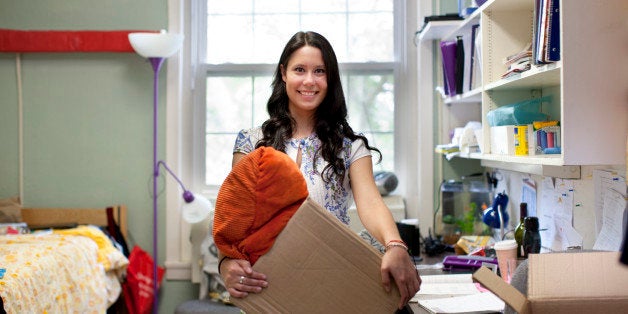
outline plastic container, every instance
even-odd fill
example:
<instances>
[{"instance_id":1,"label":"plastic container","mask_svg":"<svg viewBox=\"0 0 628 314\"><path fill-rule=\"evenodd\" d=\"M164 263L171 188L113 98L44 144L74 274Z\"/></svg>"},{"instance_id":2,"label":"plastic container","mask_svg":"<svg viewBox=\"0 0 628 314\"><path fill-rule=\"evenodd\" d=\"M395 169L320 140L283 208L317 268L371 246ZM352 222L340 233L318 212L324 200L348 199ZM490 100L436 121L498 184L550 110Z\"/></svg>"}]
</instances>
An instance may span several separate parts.
<instances>
[{"instance_id":1,"label":"plastic container","mask_svg":"<svg viewBox=\"0 0 628 314\"><path fill-rule=\"evenodd\" d=\"M551 96L547 96L541 98L533 99L511 104L505 105L493 110L489 111L487 115L489 126L524 125L531 124L536 121L545 121L550 119L549 115L542 112L542 103L551 101Z\"/></svg>"}]
</instances>

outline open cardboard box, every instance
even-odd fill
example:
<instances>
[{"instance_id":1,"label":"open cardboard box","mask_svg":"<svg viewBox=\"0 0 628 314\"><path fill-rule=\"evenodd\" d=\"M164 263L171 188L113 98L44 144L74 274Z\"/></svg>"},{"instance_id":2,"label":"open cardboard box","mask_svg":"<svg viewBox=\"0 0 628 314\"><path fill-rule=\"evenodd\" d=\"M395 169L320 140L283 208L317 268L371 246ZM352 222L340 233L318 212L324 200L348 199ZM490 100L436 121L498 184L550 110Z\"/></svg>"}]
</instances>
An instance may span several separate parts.
<instances>
[{"instance_id":1,"label":"open cardboard box","mask_svg":"<svg viewBox=\"0 0 628 314\"><path fill-rule=\"evenodd\" d=\"M245 298L241 299L231 298L232 302L246 313L375 313L394 313L400 300L400 295L396 287L387 293L382 286L380 269L382 255L325 209L308 198L297 211L279 235L270 251L264 255L254 264L253 269L267 275L269 286L258 294L250 294Z\"/></svg>"},{"instance_id":2,"label":"open cardboard box","mask_svg":"<svg viewBox=\"0 0 628 314\"><path fill-rule=\"evenodd\" d=\"M528 296L526 297L515 288L504 281L486 267L481 268L473 274L473 278L499 297L519 313L626 313L628 309L628 266L619 263L619 252L564 252L566 253L531 254L528 259Z\"/></svg>"}]
</instances>

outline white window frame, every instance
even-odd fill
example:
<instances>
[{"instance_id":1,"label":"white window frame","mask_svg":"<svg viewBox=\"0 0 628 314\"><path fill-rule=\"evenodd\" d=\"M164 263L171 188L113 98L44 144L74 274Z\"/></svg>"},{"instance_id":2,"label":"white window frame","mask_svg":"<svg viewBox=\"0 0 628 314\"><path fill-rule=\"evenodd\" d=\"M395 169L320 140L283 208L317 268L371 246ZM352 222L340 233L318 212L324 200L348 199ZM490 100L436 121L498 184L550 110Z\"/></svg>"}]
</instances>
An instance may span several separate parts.
<instances>
[{"instance_id":1,"label":"white window frame","mask_svg":"<svg viewBox=\"0 0 628 314\"><path fill-rule=\"evenodd\" d=\"M191 182L194 163L203 162L204 154L198 155L192 140L195 131L194 126L204 122L204 114L198 114L199 103L204 104L205 95L194 87L206 83L195 77L203 77L196 73L207 73L205 68L198 66L198 49L204 49L204 45L199 45L195 40L193 23L204 23L206 16L198 7L200 0L168 0L168 32L185 34L185 40L181 51L167 60L166 135L166 160L169 165L189 188L199 187L199 182ZM417 218L416 204L418 199L417 170L416 164L419 150L417 105L418 101L417 89L416 48L414 44L414 34L417 28L418 7L415 1L394 0L395 61L394 71L395 81L395 170L400 182L395 194L402 194L407 200L407 218ZM200 269L190 265L197 265L198 248L193 248L190 239L201 237L207 228L198 224L192 226L184 222L180 216L181 199L179 185L171 180L166 180L166 195L165 254L166 280L190 280L198 282ZM202 191L212 199L217 191ZM344 64L340 70L351 70L352 64Z\"/></svg>"}]
</instances>

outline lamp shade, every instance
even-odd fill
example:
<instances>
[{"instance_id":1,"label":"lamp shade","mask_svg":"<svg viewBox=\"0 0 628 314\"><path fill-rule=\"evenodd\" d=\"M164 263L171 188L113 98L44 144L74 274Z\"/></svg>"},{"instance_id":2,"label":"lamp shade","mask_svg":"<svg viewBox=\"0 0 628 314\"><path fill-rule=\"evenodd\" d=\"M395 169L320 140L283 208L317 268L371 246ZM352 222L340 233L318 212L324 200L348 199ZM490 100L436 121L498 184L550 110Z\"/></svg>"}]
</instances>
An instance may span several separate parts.
<instances>
[{"instance_id":1,"label":"lamp shade","mask_svg":"<svg viewBox=\"0 0 628 314\"><path fill-rule=\"evenodd\" d=\"M203 196L198 194L192 194L193 197L191 201L186 197L184 192L185 203L182 206L181 210L183 219L187 222L192 224L200 222L207 218L211 212L211 204L209 200ZM187 194L192 192L186 191Z\"/></svg>"},{"instance_id":2,"label":"lamp shade","mask_svg":"<svg viewBox=\"0 0 628 314\"><path fill-rule=\"evenodd\" d=\"M180 34L173 34L163 31L159 33L131 33L128 35L129 41L134 50L140 55L146 58L151 58L155 57L160 58L168 58L179 50L183 42L184 36Z\"/></svg>"}]
</instances>

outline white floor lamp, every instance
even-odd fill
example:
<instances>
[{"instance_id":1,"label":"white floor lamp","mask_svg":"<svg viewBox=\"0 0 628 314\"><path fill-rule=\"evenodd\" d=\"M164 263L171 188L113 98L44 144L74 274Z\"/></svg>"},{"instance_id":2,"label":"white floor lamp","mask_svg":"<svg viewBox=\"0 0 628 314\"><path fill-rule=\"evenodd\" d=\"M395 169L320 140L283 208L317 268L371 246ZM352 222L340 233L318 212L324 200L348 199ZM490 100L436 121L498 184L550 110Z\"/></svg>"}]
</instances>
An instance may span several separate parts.
<instances>
[{"instance_id":1,"label":"white floor lamp","mask_svg":"<svg viewBox=\"0 0 628 314\"><path fill-rule=\"evenodd\" d=\"M176 53L182 45L183 41L183 35L177 34L170 34L163 31L159 33L129 33L129 40L134 50L140 55L149 60L154 71L153 90L153 190L152 199L153 197L153 313L157 313L159 301L158 294L159 285L158 274L158 207L157 203L158 195L158 178L160 174L160 166L163 166L166 171L176 180L183 190L183 198L185 203L182 209L183 218L190 223L196 223L202 221L209 215L211 208L209 201L201 195L195 195L186 188L182 182L167 165L164 161L158 159L157 155L158 149L158 79L160 69L165 59Z\"/></svg>"}]
</instances>

